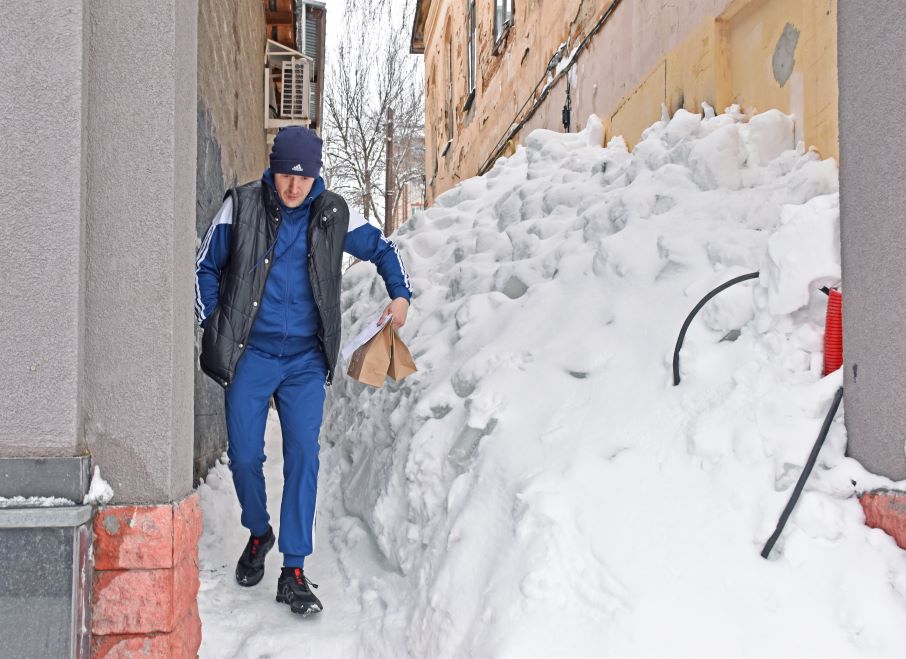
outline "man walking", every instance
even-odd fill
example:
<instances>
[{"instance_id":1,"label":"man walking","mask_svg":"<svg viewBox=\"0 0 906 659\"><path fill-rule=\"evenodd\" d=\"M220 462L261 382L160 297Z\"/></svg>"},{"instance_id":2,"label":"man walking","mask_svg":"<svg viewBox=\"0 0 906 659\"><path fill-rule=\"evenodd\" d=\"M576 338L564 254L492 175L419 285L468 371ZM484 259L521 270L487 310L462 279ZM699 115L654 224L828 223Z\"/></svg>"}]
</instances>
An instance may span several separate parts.
<instances>
[{"instance_id":1,"label":"man walking","mask_svg":"<svg viewBox=\"0 0 906 659\"><path fill-rule=\"evenodd\" d=\"M408 276L395 246L359 214L350 210L341 196L327 190L320 175L322 142L314 131L294 125L277 133L270 157L270 167L260 179L229 190L200 247L196 263L196 319L204 329L200 361L202 370L224 388L230 467L242 511L241 522L251 535L235 569L238 584L252 587L263 579L265 558L276 540L267 513L264 474L264 433L270 397L274 399L283 434L284 485L280 517L279 548L284 558L277 589L277 601L288 604L293 612L307 614L324 608L309 586L317 587L304 573L304 558L312 553L318 468L318 440L326 389L334 375L340 343L340 299L342 252L375 263L391 300L380 318L392 316L395 327L405 324L411 293Z\"/></svg>"}]
</instances>

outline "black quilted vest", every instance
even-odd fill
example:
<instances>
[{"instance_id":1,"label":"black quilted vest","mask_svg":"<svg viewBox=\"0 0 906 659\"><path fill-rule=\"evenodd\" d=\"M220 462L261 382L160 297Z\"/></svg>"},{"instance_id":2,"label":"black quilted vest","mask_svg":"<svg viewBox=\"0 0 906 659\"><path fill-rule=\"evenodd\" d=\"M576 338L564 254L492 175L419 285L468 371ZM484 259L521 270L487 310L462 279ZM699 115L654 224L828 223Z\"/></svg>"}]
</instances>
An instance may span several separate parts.
<instances>
[{"instance_id":1,"label":"black quilted vest","mask_svg":"<svg viewBox=\"0 0 906 659\"><path fill-rule=\"evenodd\" d=\"M272 189L259 180L231 189L226 196L232 196L233 206L230 259L221 277L218 305L205 324L200 361L201 369L222 386L228 387L234 376L236 367L245 350L257 314L273 259L264 264L265 255L272 250L282 223L279 204ZM349 218L348 208L342 197L325 190L311 205L308 232L308 267L313 294L320 318L318 337L328 364L327 385L332 382L341 340L340 298L342 257Z\"/></svg>"}]
</instances>

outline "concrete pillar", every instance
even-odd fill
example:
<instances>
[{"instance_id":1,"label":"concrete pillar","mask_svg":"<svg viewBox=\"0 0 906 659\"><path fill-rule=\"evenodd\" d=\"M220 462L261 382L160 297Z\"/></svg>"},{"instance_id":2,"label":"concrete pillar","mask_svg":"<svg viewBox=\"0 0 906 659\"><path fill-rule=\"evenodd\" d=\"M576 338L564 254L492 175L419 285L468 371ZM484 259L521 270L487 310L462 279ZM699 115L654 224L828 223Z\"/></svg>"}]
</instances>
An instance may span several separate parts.
<instances>
[{"instance_id":1,"label":"concrete pillar","mask_svg":"<svg viewBox=\"0 0 906 659\"><path fill-rule=\"evenodd\" d=\"M86 187L85 112L88 97L84 87L87 32L83 2L68 2L53 12L40 3L1 3L0 8L0 114L3 123L0 156L0 314L0 435L0 457L76 455L82 444L80 433L81 413L79 391L84 326L85 256L82 249L85 236L84 208Z\"/></svg>"},{"instance_id":2,"label":"concrete pillar","mask_svg":"<svg viewBox=\"0 0 906 659\"><path fill-rule=\"evenodd\" d=\"M0 509L0 544L28 542L29 533L61 544L62 550L31 554L34 571L0 561L0 627L23 630L0 643L10 656L87 656L86 620L74 610L64 619L79 622L71 635L42 609L33 631L21 612L45 595L33 586L72 580L72 591L86 591L84 580L92 566L78 564L79 557L94 556L90 653L99 656L151 651L160 656L195 656L201 635L197 610L199 510L192 488L193 406L193 318L195 230L197 1L185 0L125 3L118 0L74 0L56 3L0 3L0 113L4 123L0 167L0 339L5 347L0 352L0 497L20 493L24 482L33 496L61 496L60 481L68 478L63 513ZM112 504L90 520L92 509L80 505L87 483L86 449L116 492ZM87 549L93 523L94 551Z\"/></svg>"},{"instance_id":3,"label":"concrete pillar","mask_svg":"<svg viewBox=\"0 0 906 659\"><path fill-rule=\"evenodd\" d=\"M118 656L150 646L162 656L193 656L201 639L196 600L198 584L197 547L201 514L192 490L196 108L197 3L192 0L162 0L152 3L129 3L108 0L90 3L91 36L88 52L88 137L87 274L84 386L84 429L86 444L114 489L116 506L103 510L95 520L95 571L92 607L92 653Z\"/></svg>"},{"instance_id":4,"label":"concrete pillar","mask_svg":"<svg viewBox=\"0 0 906 659\"><path fill-rule=\"evenodd\" d=\"M838 38L840 99L840 156L841 233L844 301L845 413L849 439L849 453L871 471L898 480L906 478L906 340L906 305L903 301L906 273L903 244L906 201L906 160L901 153L906 136L902 104L906 94L906 4L884 0L838 0Z\"/></svg>"},{"instance_id":5,"label":"concrete pillar","mask_svg":"<svg viewBox=\"0 0 906 659\"><path fill-rule=\"evenodd\" d=\"M88 56L90 105L88 120L87 290L84 382L85 434L88 447L116 492L116 503L157 503L175 500L191 491L194 256L196 53L196 2L179 0L128 4L110 0L90 3L92 30Z\"/></svg>"},{"instance_id":6,"label":"concrete pillar","mask_svg":"<svg viewBox=\"0 0 906 659\"><path fill-rule=\"evenodd\" d=\"M0 134L0 344L0 497L60 497L75 502L65 507L0 508L0 651L0 656L88 656L87 622L91 507L78 505L87 487L88 460L73 457L82 451L80 384L84 354L85 230L86 178L85 121L87 94L84 84L88 29L84 2L63 3L53 11L38 3L0 3Z\"/></svg>"}]
</instances>

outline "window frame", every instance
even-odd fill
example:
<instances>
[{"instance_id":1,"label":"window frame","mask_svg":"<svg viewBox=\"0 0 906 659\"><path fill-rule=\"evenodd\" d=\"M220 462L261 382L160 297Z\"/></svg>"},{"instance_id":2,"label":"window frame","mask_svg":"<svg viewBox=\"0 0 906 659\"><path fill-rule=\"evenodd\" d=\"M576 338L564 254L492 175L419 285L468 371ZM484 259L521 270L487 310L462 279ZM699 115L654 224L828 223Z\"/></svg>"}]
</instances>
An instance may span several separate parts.
<instances>
[{"instance_id":1,"label":"window frame","mask_svg":"<svg viewBox=\"0 0 906 659\"><path fill-rule=\"evenodd\" d=\"M494 0L493 10L494 20L494 46L493 51L495 55L506 40L509 30L513 27L515 20L515 0ZM501 24L499 21L502 15L506 16Z\"/></svg>"},{"instance_id":2,"label":"window frame","mask_svg":"<svg viewBox=\"0 0 906 659\"><path fill-rule=\"evenodd\" d=\"M476 95L477 79L477 30L476 7L476 0L467 0L469 28L468 33L467 56L467 81L468 93L467 98L464 104L463 111L468 112L472 106Z\"/></svg>"},{"instance_id":3,"label":"window frame","mask_svg":"<svg viewBox=\"0 0 906 659\"><path fill-rule=\"evenodd\" d=\"M445 81L446 85L445 94L445 109L446 115L445 135L447 142L442 152L441 156L446 156L454 139L455 127L455 103L454 101L455 93L453 77L453 49L451 29L446 29L445 48Z\"/></svg>"}]
</instances>

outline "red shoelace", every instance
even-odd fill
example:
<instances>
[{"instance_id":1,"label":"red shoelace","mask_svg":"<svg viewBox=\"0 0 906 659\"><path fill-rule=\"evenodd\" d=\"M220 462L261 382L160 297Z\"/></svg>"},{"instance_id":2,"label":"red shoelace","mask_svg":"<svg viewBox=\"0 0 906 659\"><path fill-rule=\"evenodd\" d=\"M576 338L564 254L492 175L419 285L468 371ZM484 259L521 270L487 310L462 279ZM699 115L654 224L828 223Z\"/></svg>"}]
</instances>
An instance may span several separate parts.
<instances>
[{"instance_id":1,"label":"red shoelace","mask_svg":"<svg viewBox=\"0 0 906 659\"><path fill-rule=\"evenodd\" d=\"M297 584L304 587L307 584L314 588L318 588L318 585L314 583L306 577L305 577L301 568L295 568L293 572Z\"/></svg>"}]
</instances>

